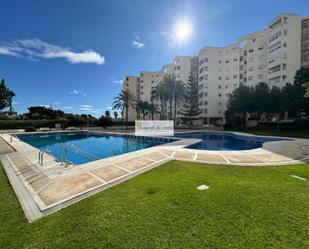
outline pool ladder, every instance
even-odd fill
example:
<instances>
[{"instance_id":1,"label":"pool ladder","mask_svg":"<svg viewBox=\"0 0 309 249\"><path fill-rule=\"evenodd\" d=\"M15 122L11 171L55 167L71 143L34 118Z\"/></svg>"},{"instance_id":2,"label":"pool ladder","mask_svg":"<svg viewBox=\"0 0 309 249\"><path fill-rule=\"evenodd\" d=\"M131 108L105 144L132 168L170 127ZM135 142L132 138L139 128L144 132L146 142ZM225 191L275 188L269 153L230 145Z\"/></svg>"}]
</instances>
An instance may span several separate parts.
<instances>
[{"instance_id":1,"label":"pool ladder","mask_svg":"<svg viewBox=\"0 0 309 249\"><path fill-rule=\"evenodd\" d=\"M64 163L66 167L69 165L75 166L76 165L68 160L67 159L67 149L65 145L64 144L61 148L60 161L62 166ZM38 160L40 165L43 165L44 163L44 154L47 154L51 156L57 160L58 161L57 157L49 150L47 149L43 150L40 150L38 156Z\"/></svg>"}]
</instances>

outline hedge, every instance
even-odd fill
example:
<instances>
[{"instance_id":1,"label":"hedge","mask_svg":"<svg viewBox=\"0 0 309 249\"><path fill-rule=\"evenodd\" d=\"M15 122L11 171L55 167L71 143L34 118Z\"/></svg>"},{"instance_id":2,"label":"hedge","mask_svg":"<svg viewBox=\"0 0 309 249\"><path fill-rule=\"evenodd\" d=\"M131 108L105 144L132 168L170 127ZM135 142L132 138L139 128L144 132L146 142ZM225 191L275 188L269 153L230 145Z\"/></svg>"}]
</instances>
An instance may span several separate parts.
<instances>
[{"instance_id":1,"label":"hedge","mask_svg":"<svg viewBox=\"0 0 309 249\"><path fill-rule=\"evenodd\" d=\"M0 129L24 129L27 127L33 127L37 128L44 127L54 128L56 123L62 123L64 126L63 120L0 120Z\"/></svg>"}]
</instances>

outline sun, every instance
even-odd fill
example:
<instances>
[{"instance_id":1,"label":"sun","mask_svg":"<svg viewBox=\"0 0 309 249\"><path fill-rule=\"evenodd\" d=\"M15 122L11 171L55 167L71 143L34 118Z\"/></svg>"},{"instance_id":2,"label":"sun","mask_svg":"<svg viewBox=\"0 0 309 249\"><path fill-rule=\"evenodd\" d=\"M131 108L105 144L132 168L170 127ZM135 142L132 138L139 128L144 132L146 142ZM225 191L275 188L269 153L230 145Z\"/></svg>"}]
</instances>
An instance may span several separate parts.
<instances>
[{"instance_id":1,"label":"sun","mask_svg":"<svg viewBox=\"0 0 309 249\"><path fill-rule=\"evenodd\" d=\"M183 42L189 39L192 33L192 27L190 22L186 20L182 20L182 21L177 22L175 29L175 31L176 39Z\"/></svg>"}]
</instances>

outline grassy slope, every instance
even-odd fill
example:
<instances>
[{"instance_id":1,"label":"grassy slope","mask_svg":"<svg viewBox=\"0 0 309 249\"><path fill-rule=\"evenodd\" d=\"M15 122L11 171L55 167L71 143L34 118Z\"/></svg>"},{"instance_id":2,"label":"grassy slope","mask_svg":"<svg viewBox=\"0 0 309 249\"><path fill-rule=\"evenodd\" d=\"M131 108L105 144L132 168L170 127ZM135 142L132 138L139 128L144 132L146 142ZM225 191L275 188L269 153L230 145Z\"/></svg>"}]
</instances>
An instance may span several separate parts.
<instances>
[{"instance_id":1,"label":"grassy slope","mask_svg":"<svg viewBox=\"0 0 309 249\"><path fill-rule=\"evenodd\" d=\"M302 138L306 138L309 139L309 131L301 130L296 130L282 129L278 131L273 129L257 129L251 128L253 129L248 128L247 129L243 129L239 130L239 131L251 133L257 135L279 136L286 137Z\"/></svg>"},{"instance_id":2,"label":"grassy slope","mask_svg":"<svg viewBox=\"0 0 309 249\"><path fill-rule=\"evenodd\" d=\"M309 248L308 236L309 232L309 181L303 181L292 178L289 174L295 174L309 179L309 164L280 167L240 167L205 165L184 162L172 161L160 167L82 201L74 205L31 224L27 223L16 199L5 177L4 171L0 169L0 248ZM210 190L199 191L195 188L201 184L209 184Z\"/></svg>"}]
</instances>

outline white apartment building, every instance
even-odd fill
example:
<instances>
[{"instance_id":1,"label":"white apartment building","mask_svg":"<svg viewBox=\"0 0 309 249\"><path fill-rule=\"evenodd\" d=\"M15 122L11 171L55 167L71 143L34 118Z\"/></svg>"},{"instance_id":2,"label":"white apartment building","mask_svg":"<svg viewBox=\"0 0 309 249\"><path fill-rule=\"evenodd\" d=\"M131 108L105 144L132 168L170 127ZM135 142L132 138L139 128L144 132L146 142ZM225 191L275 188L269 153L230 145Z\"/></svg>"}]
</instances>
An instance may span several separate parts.
<instances>
[{"instance_id":1,"label":"white apartment building","mask_svg":"<svg viewBox=\"0 0 309 249\"><path fill-rule=\"evenodd\" d=\"M140 77L140 95L140 99L144 101L150 101L151 92L151 88L157 84L163 79L164 75L174 75L176 79L186 83L191 72L198 80L198 89L199 107L201 111L199 122L202 124L223 124L229 96L240 85L254 86L260 82L265 82L272 86L282 87L289 82L293 82L295 72L302 66L309 67L309 17L303 18L297 15L288 13L284 13L271 20L265 29L239 38L238 41L234 44L223 47L205 47L201 49L197 56L193 57L187 56L176 56L173 63L167 65L157 72L141 72ZM177 118L182 118L178 114Z\"/></svg>"},{"instance_id":2,"label":"white apartment building","mask_svg":"<svg viewBox=\"0 0 309 249\"><path fill-rule=\"evenodd\" d=\"M302 30L301 47L301 66L305 68L309 68L309 17L304 17L302 21Z\"/></svg>"},{"instance_id":3,"label":"white apartment building","mask_svg":"<svg viewBox=\"0 0 309 249\"><path fill-rule=\"evenodd\" d=\"M282 87L289 82L293 82L295 73L301 66L301 17L293 14L282 14L270 22L268 26L269 34L268 32L267 47L267 55L268 81L271 86L275 86Z\"/></svg>"}]
</instances>

